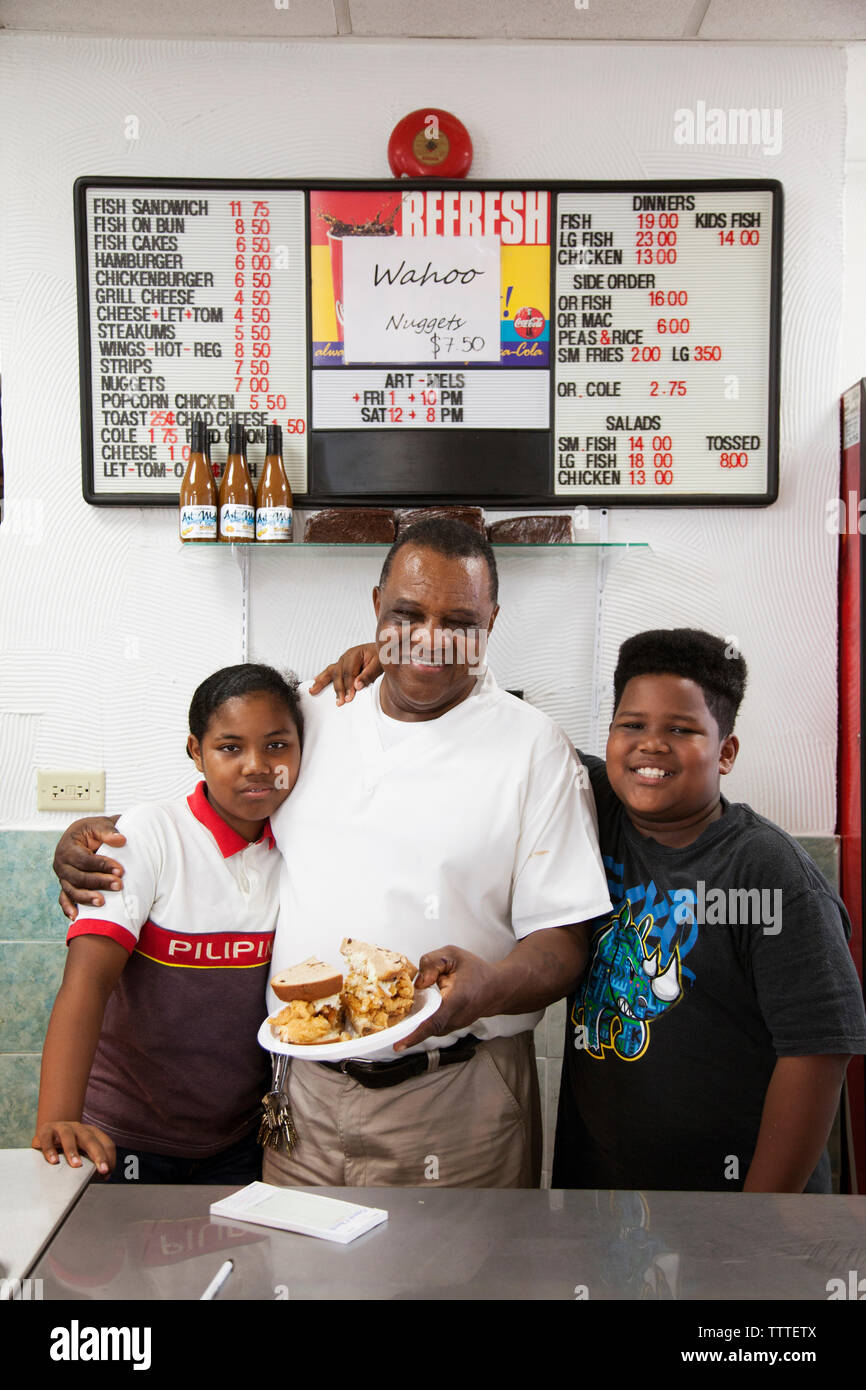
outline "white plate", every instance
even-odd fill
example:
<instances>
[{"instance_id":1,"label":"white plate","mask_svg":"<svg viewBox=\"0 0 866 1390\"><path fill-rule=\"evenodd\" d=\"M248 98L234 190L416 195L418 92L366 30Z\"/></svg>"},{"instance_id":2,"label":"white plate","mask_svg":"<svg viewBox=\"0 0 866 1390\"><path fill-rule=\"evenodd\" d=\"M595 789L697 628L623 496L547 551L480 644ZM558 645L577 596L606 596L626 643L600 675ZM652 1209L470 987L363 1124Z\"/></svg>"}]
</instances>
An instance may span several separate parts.
<instances>
[{"instance_id":1,"label":"white plate","mask_svg":"<svg viewBox=\"0 0 866 1390\"><path fill-rule=\"evenodd\" d=\"M416 991L412 1008L404 1018L391 1027L367 1036L340 1043L301 1045L284 1043L274 1036L267 1018L263 1021L258 1034L258 1042L267 1051L309 1061L339 1061L355 1058L367 1060L395 1060L406 1054L394 1052L392 1044L408 1036L440 1007L441 993L435 984L426 989Z\"/></svg>"}]
</instances>

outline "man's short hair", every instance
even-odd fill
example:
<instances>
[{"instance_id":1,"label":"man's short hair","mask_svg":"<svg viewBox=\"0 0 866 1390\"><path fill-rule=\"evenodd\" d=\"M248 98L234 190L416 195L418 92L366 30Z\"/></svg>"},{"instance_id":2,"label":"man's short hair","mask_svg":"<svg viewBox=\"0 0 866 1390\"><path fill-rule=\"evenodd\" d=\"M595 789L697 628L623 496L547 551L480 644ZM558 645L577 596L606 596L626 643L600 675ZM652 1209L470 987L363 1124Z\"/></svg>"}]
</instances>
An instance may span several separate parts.
<instances>
[{"instance_id":1,"label":"man's short hair","mask_svg":"<svg viewBox=\"0 0 866 1390\"><path fill-rule=\"evenodd\" d=\"M732 731L747 683L747 668L745 660L731 643L701 630L684 628L645 631L629 638L620 647L614 678L614 709L618 707L628 680L644 675L671 674L690 680L701 687L708 709L716 720L721 738L726 738Z\"/></svg>"},{"instance_id":2,"label":"man's short hair","mask_svg":"<svg viewBox=\"0 0 866 1390\"><path fill-rule=\"evenodd\" d=\"M498 574L495 556L491 545L484 536L463 522L449 518L427 518L408 527L392 545L385 558L379 580L379 588L384 587L390 572L394 557L402 547L409 545L426 548L448 558L467 558L480 557L485 561L489 573L491 601L496 604L498 597Z\"/></svg>"}]
</instances>

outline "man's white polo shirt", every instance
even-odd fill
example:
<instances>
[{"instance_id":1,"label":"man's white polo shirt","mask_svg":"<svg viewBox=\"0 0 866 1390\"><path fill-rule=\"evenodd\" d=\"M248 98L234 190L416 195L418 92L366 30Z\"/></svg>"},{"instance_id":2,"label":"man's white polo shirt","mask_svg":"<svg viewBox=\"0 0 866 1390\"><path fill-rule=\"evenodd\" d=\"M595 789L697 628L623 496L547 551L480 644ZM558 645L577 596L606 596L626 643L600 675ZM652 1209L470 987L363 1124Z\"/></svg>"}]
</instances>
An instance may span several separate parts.
<instances>
[{"instance_id":1,"label":"man's white polo shirt","mask_svg":"<svg viewBox=\"0 0 866 1390\"><path fill-rule=\"evenodd\" d=\"M342 936L352 936L403 952L416 964L425 952L451 943L491 961L502 960L530 932L592 919L611 907L597 840L594 802L583 769L565 735L546 715L500 689L489 671L468 698L438 719L407 724L384 716L378 702L378 682L338 708L332 690L313 698L303 689L305 735L300 777L291 795L271 818L272 829L284 858L272 975L314 954L339 966ZM541 1013L480 1019L470 1030L481 1039L509 1035L535 1027ZM428 1040L428 1047L447 1047L459 1034ZM380 733L382 720L397 726L392 739ZM271 1010L280 1004L269 990Z\"/></svg>"}]
</instances>

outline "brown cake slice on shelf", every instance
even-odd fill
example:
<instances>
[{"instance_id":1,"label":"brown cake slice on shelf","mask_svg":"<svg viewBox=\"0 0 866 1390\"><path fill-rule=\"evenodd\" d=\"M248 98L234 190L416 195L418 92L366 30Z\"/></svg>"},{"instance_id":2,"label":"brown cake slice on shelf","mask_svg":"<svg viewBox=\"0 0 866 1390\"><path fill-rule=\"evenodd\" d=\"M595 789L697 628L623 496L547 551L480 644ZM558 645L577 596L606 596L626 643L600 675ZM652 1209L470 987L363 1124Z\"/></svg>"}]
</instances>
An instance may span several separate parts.
<instances>
[{"instance_id":1,"label":"brown cake slice on shelf","mask_svg":"<svg viewBox=\"0 0 866 1390\"><path fill-rule=\"evenodd\" d=\"M395 510L388 508L368 507L364 508L328 508L310 515L306 520L304 542L347 543L391 543L395 538Z\"/></svg>"},{"instance_id":2,"label":"brown cake slice on shelf","mask_svg":"<svg viewBox=\"0 0 866 1390\"><path fill-rule=\"evenodd\" d=\"M484 536L485 531L483 510L479 507L466 505L456 505L450 506L442 505L407 509L399 512L397 519L397 533L398 539L408 527L421 521L436 518L442 518L460 521Z\"/></svg>"},{"instance_id":3,"label":"brown cake slice on shelf","mask_svg":"<svg viewBox=\"0 0 866 1390\"><path fill-rule=\"evenodd\" d=\"M493 523L487 527L488 538L491 543L508 544L542 544L571 543L574 538L572 517L567 514L513 517Z\"/></svg>"}]
</instances>

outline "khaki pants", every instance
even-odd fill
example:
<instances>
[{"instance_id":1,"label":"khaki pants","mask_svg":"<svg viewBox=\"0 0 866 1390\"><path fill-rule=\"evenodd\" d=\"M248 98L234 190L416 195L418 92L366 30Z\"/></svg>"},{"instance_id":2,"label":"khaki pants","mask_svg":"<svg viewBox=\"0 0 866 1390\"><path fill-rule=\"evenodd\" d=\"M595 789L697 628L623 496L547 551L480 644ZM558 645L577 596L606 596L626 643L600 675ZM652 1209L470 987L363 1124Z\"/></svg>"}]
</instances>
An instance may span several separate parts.
<instances>
[{"instance_id":1,"label":"khaki pants","mask_svg":"<svg viewBox=\"0 0 866 1390\"><path fill-rule=\"evenodd\" d=\"M429 1183L445 1186L539 1187L541 1160L541 1114L532 1033L480 1043L472 1059L430 1071L389 1088L369 1090L339 1071L311 1062L292 1062L288 1086L299 1142L291 1156L265 1149L263 1180L276 1185L367 1186L423 1186Z\"/></svg>"}]
</instances>

